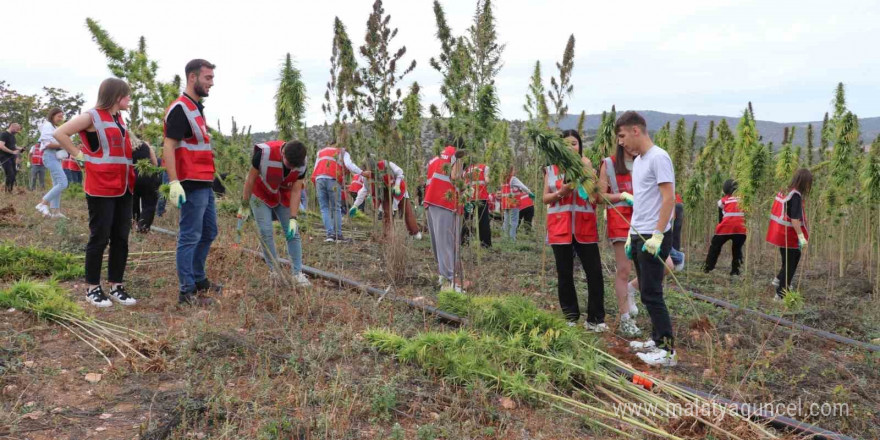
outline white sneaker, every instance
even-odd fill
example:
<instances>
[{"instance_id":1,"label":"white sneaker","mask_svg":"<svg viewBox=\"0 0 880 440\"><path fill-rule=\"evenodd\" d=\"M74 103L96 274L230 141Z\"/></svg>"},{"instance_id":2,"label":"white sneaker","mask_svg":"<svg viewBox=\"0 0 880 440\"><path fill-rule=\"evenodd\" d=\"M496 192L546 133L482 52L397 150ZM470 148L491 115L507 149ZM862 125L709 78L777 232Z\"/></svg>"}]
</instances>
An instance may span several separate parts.
<instances>
[{"instance_id":1,"label":"white sneaker","mask_svg":"<svg viewBox=\"0 0 880 440\"><path fill-rule=\"evenodd\" d=\"M779 287L780 283L780 279L779 281L778 277L774 277L774 278L771 283L772 286L775 287Z\"/></svg>"},{"instance_id":2,"label":"white sneaker","mask_svg":"<svg viewBox=\"0 0 880 440\"><path fill-rule=\"evenodd\" d=\"M417 234L412 237L416 240L422 240L423 237L422 236L421 232L417 232Z\"/></svg>"},{"instance_id":3,"label":"white sneaker","mask_svg":"<svg viewBox=\"0 0 880 440\"><path fill-rule=\"evenodd\" d=\"M118 285L115 287L111 288L109 298L123 305L129 306L137 304L137 300L129 295L125 290L124 285Z\"/></svg>"},{"instance_id":4,"label":"white sneaker","mask_svg":"<svg viewBox=\"0 0 880 440\"><path fill-rule=\"evenodd\" d=\"M311 284L307 277L301 272L295 275L294 276L294 281L296 282L297 286L304 287L309 287L312 285Z\"/></svg>"},{"instance_id":5,"label":"white sneaker","mask_svg":"<svg viewBox=\"0 0 880 440\"><path fill-rule=\"evenodd\" d=\"M453 291L457 293L466 293L466 292L460 284L454 284L451 282L444 282L441 287L441 291Z\"/></svg>"},{"instance_id":6,"label":"white sneaker","mask_svg":"<svg viewBox=\"0 0 880 440\"><path fill-rule=\"evenodd\" d=\"M69 218L63 214L59 211L60 212L51 213L50 216L52 218L65 218L63 219Z\"/></svg>"},{"instance_id":7,"label":"white sneaker","mask_svg":"<svg viewBox=\"0 0 880 440\"><path fill-rule=\"evenodd\" d=\"M679 264L675 264L674 266L674 270L679 272L684 270L685 260L685 255L686 254L682 253L682 260Z\"/></svg>"},{"instance_id":8,"label":"white sneaker","mask_svg":"<svg viewBox=\"0 0 880 440\"><path fill-rule=\"evenodd\" d=\"M438 279L437 284L442 287L443 285L447 283L447 279L441 275L442 276L438 276Z\"/></svg>"},{"instance_id":9,"label":"white sneaker","mask_svg":"<svg viewBox=\"0 0 880 440\"><path fill-rule=\"evenodd\" d=\"M638 314L639 309L638 308L634 297L637 291L631 284L627 284L628 291L628 295L629 313L631 317L635 318Z\"/></svg>"},{"instance_id":10,"label":"white sneaker","mask_svg":"<svg viewBox=\"0 0 880 440\"><path fill-rule=\"evenodd\" d=\"M602 333L606 331L607 331L607 326L605 323L593 324L588 322L584 322L584 326L586 330L595 333Z\"/></svg>"},{"instance_id":11,"label":"white sneaker","mask_svg":"<svg viewBox=\"0 0 880 440\"><path fill-rule=\"evenodd\" d=\"M39 212L44 216L50 216L49 207L41 203L35 206L35 209Z\"/></svg>"},{"instance_id":12,"label":"white sneaker","mask_svg":"<svg viewBox=\"0 0 880 440\"><path fill-rule=\"evenodd\" d=\"M629 343L630 349L638 351L650 350L655 348L657 343L650 339L646 341L632 341Z\"/></svg>"},{"instance_id":13,"label":"white sneaker","mask_svg":"<svg viewBox=\"0 0 880 440\"><path fill-rule=\"evenodd\" d=\"M325 238L324 242L334 242L336 241L335 238L331 237L326 237L328 238Z\"/></svg>"},{"instance_id":14,"label":"white sneaker","mask_svg":"<svg viewBox=\"0 0 880 440\"><path fill-rule=\"evenodd\" d=\"M112 302L104 293L100 285L91 290L87 290L86 298L88 302L97 307L101 308L112 307Z\"/></svg>"},{"instance_id":15,"label":"white sneaker","mask_svg":"<svg viewBox=\"0 0 880 440\"><path fill-rule=\"evenodd\" d=\"M637 357L645 363L652 366L663 366L672 367L677 365L677 357L675 351L669 351L655 347L654 349L646 353L637 353Z\"/></svg>"},{"instance_id":16,"label":"white sneaker","mask_svg":"<svg viewBox=\"0 0 880 440\"><path fill-rule=\"evenodd\" d=\"M572 321L568 321L567 324L568 327L575 327L577 324L577 322Z\"/></svg>"},{"instance_id":17,"label":"white sneaker","mask_svg":"<svg viewBox=\"0 0 880 440\"><path fill-rule=\"evenodd\" d=\"M641 335L641 331L638 327L635 320L630 317L621 319L619 326L619 331L621 335L627 338L633 338L637 337Z\"/></svg>"}]
</instances>

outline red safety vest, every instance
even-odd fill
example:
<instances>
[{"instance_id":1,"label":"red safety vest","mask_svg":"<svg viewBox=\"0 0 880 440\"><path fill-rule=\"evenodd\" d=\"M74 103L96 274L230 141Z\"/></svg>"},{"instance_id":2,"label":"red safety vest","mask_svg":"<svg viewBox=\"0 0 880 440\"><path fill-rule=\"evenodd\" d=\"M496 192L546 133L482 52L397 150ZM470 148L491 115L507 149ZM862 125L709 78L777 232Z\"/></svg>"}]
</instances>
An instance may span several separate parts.
<instances>
[{"instance_id":1,"label":"red safety vest","mask_svg":"<svg viewBox=\"0 0 880 440\"><path fill-rule=\"evenodd\" d=\"M89 145L86 131L80 131L80 138L83 142L81 149L84 155L85 165L85 178L83 188L85 193L94 197L116 197L124 195L126 191L132 193L135 180L134 168L132 162L132 148L128 130L123 134L120 126L125 127L124 121L119 116L119 125L114 120L112 116L107 110L99 109L92 109L88 111L97 135L99 144L96 152L92 152L95 146Z\"/></svg>"},{"instance_id":2,"label":"red safety vest","mask_svg":"<svg viewBox=\"0 0 880 440\"><path fill-rule=\"evenodd\" d=\"M629 234L630 224L633 212L633 208L622 200L611 205L606 206L606 234L609 239L617 239L626 238ZM618 176L615 169L616 157L606 157L603 162L608 180L608 187L606 191L613 194L618 194L625 192L633 195L632 178L631 173Z\"/></svg>"},{"instance_id":3,"label":"red safety vest","mask_svg":"<svg viewBox=\"0 0 880 440\"><path fill-rule=\"evenodd\" d=\"M182 140L175 150L175 164L177 175L179 181L200 181L213 182L215 169L213 151L210 141L210 137L205 120L195 103L185 95L181 95L167 109L165 119L165 130L167 130L167 117L175 107L180 106L183 110L192 128L193 136Z\"/></svg>"},{"instance_id":4,"label":"red safety vest","mask_svg":"<svg viewBox=\"0 0 880 440\"><path fill-rule=\"evenodd\" d=\"M311 177L312 182L315 183L318 176L329 176L335 179L341 184L343 180L343 173L340 164L344 155L344 150L340 148L330 147L325 147L318 152L318 159Z\"/></svg>"},{"instance_id":5,"label":"red safety vest","mask_svg":"<svg viewBox=\"0 0 880 440\"><path fill-rule=\"evenodd\" d=\"M594 206L587 200L580 198L576 189L567 196L555 203L549 205L547 212L547 223L548 243L552 245L557 244L572 244L572 235L579 244L598 243L598 229ZM560 174L557 165L547 166L547 184L550 189L560 190L564 184L564 174Z\"/></svg>"},{"instance_id":6,"label":"red safety vest","mask_svg":"<svg viewBox=\"0 0 880 440\"><path fill-rule=\"evenodd\" d=\"M382 176L383 181L385 185L389 190L389 194L392 187L396 179L392 174L386 171L386 161L382 160L377 163L377 168L379 172ZM406 192L406 184L405 179L401 179L400 191L400 195L396 196L391 195L395 199L399 201L403 199ZM371 185L371 189L374 197L376 193L375 189L375 185Z\"/></svg>"},{"instance_id":7,"label":"red safety vest","mask_svg":"<svg viewBox=\"0 0 880 440\"><path fill-rule=\"evenodd\" d=\"M511 189L510 181L513 179L510 177L505 184L502 184L501 191L501 210L507 210L512 209L519 205L516 197Z\"/></svg>"},{"instance_id":8,"label":"red safety vest","mask_svg":"<svg viewBox=\"0 0 880 440\"><path fill-rule=\"evenodd\" d=\"M254 195L270 207L276 207L280 203L286 207L290 208L290 198L293 185L305 171L304 164L301 168L291 170L285 178L283 169L282 148L285 141L275 140L255 145L255 150L260 151L260 177L255 183L253 190Z\"/></svg>"},{"instance_id":9,"label":"red safety vest","mask_svg":"<svg viewBox=\"0 0 880 440\"><path fill-rule=\"evenodd\" d=\"M30 161L33 166L43 166L43 151L40 147L40 144L36 144L34 148L32 153L30 156Z\"/></svg>"},{"instance_id":10,"label":"red safety vest","mask_svg":"<svg viewBox=\"0 0 880 440\"><path fill-rule=\"evenodd\" d=\"M518 204L519 209L522 210L534 206L534 204L528 193L520 192L518 198L519 199Z\"/></svg>"},{"instance_id":11,"label":"red safety vest","mask_svg":"<svg viewBox=\"0 0 880 440\"><path fill-rule=\"evenodd\" d=\"M744 214L739 206L739 198L725 195L719 202L719 206L722 210L722 220L716 225L715 234L719 235L746 234L747 231L745 223Z\"/></svg>"},{"instance_id":12,"label":"red safety vest","mask_svg":"<svg viewBox=\"0 0 880 440\"><path fill-rule=\"evenodd\" d=\"M363 188L364 184L364 179L362 175L354 175L347 189L348 192L352 192L357 193Z\"/></svg>"},{"instance_id":13,"label":"red safety vest","mask_svg":"<svg viewBox=\"0 0 880 440\"><path fill-rule=\"evenodd\" d=\"M451 172L452 164L452 159L456 152L455 147L446 146L439 156L433 158L429 163L427 169L427 182L424 202L425 206L431 205L454 211L456 210L457 192L448 173ZM448 164L449 171L445 168Z\"/></svg>"},{"instance_id":14,"label":"red safety vest","mask_svg":"<svg viewBox=\"0 0 880 440\"><path fill-rule=\"evenodd\" d=\"M799 248L799 243L797 233L791 222L791 218L788 216L786 205L794 193L801 194L792 188L787 194L780 192L776 195L771 210L770 221L766 237L766 241L779 247L788 248ZM805 201L802 196L802 202L801 229L806 239L809 239L809 234L806 226L807 221L805 213Z\"/></svg>"},{"instance_id":15,"label":"red safety vest","mask_svg":"<svg viewBox=\"0 0 880 440\"><path fill-rule=\"evenodd\" d=\"M494 193L490 193L487 198L487 202L489 210L492 212L499 212L500 210L500 204L501 203L497 202L497 198L495 194Z\"/></svg>"},{"instance_id":16,"label":"red safety vest","mask_svg":"<svg viewBox=\"0 0 880 440\"><path fill-rule=\"evenodd\" d=\"M489 196L487 182L487 175L488 167L484 164L477 164L471 166L467 169L466 174L469 186L474 187L474 194L471 200L487 200Z\"/></svg>"},{"instance_id":17,"label":"red safety vest","mask_svg":"<svg viewBox=\"0 0 880 440\"><path fill-rule=\"evenodd\" d=\"M66 157L62 162L62 169L69 170L75 172L81 171L81 169L73 158L69 157Z\"/></svg>"}]
</instances>

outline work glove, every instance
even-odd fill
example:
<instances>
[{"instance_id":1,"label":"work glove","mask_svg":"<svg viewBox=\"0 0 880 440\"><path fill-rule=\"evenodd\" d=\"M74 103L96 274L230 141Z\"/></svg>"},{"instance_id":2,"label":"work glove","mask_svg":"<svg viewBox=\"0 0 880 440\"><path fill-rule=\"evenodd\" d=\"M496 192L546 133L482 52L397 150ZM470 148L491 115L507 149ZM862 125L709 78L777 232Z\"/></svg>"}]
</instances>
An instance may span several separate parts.
<instances>
[{"instance_id":1,"label":"work glove","mask_svg":"<svg viewBox=\"0 0 880 440\"><path fill-rule=\"evenodd\" d=\"M358 211L358 207L357 206L353 206L349 209L348 214L349 218L353 218L357 215Z\"/></svg>"},{"instance_id":2,"label":"work glove","mask_svg":"<svg viewBox=\"0 0 880 440\"><path fill-rule=\"evenodd\" d=\"M579 185L577 189L579 197L584 200L588 200L589 199L589 195L586 188L582 185Z\"/></svg>"},{"instance_id":3,"label":"work glove","mask_svg":"<svg viewBox=\"0 0 880 440\"><path fill-rule=\"evenodd\" d=\"M655 231L651 238L646 241L645 242L641 250L656 256L659 251L664 237L663 233Z\"/></svg>"},{"instance_id":4,"label":"work glove","mask_svg":"<svg viewBox=\"0 0 880 440\"><path fill-rule=\"evenodd\" d=\"M396 197L401 195L401 188L399 183L397 184L395 184L392 188L392 195Z\"/></svg>"},{"instance_id":5,"label":"work glove","mask_svg":"<svg viewBox=\"0 0 880 440\"><path fill-rule=\"evenodd\" d=\"M467 200L468 199L470 199L474 197L475 191L473 187L472 187L465 189L462 194L463 198Z\"/></svg>"},{"instance_id":6,"label":"work glove","mask_svg":"<svg viewBox=\"0 0 880 440\"><path fill-rule=\"evenodd\" d=\"M531 200L535 200L535 194L531 192L528 195L528 196Z\"/></svg>"},{"instance_id":7,"label":"work glove","mask_svg":"<svg viewBox=\"0 0 880 440\"><path fill-rule=\"evenodd\" d=\"M186 195L184 190L181 184L178 180L174 180L169 183L169 199L179 210L186 202Z\"/></svg>"},{"instance_id":8,"label":"work glove","mask_svg":"<svg viewBox=\"0 0 880 440\"><path fill-rule=\"evenodd\" d=\"M802 233L798 233L798 241L799 249L802 249L806 247L808 243L808 241Z\"/></svg>"},{"instance_id":9,"label":"work glove","mask_svg":"<svg viewBox=\"0 0 880 440\"><path fill-rule=\"evenodd\" d=\"M474 205L470 202L469 202L465 204L464 207L465 212L469 214L473 212Z\"/></svg>"},{"instance_id":10,"label":"work glove","mask_svg":"<svg viewBox=\"0 0 880 440\"><path fill-rule=\"evenodd\" d=\"M292 240L296 235L299 229L297 220L295 218L291 218L289 222L288 228L286 234L287 241L288 240Z\"/></svg>"},{"instance_id":11,"label":"work glove","mask_svg":"<svg viewBox=\"0 0 880 440\"><path fill-rule=\"evenodd\" d=\"M628 206L632 207L634 203L634 199L632 195L627 192L624 192L620 194L620 199L625 202Z\"/></svg>"},{"instance_id":12,"label":"work glove","mask_svg":"<svg viewBox=\"0 0 880 440\"><path fill-rule=\"evenodd\" d=\"M85 161L85 157L83 151L79 151L73 158L77 165L82 168L84 165Z\"/></svg>"},{"instance_id":13,"label":"work glove","mask_svg":"<svg viewBox=\"0 0 880 440\"><path fill-rule=\"evenodd\" d=\"M245 221L249 218L250 214L250 209L246 204L242 203L237 212L236 218L240 220Z\"/></svg>"},{"instance_id":14,"label":"work glove","mask_svg":"<svg viewBox=\"0 0 880 440\"><path fill-rule=\"evenodd\" d=\"M625 254L628 260L632 260L633 259L631 242L631 237L632 236L628 235L625 244Z\"/></svg>"}]
</instances>

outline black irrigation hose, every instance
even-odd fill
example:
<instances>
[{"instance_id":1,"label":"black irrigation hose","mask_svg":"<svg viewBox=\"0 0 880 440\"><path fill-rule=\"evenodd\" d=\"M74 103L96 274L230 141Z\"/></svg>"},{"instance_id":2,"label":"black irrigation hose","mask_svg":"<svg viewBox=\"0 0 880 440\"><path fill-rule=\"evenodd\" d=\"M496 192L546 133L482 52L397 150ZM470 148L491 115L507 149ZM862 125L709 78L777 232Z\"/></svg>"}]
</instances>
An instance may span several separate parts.
<instances>
[{"instance_id":1,"label":"black irrigation hose","mask_svg":"<svg viewBox=\"0 0 880 440\"><path fill-rule=\"evenodd\" d=\"M679 388L702 397L736 409L741 414L757 420L762 420L776 428L790 431L819 440L856 440L847 436L829 431L817 426L760 410L755 410L751 405L732 401L712 394L680 385L674 385ZM333 273L303 265L303 271L311 275L329 280L346 287L363 290L374 296L387 298L392 301L404 303L409 306L438 317L445 321L464 325L468 322L463 318L435 307L423 304L404 298ZM743 310L747 312L760 313L729 304L719 300L699 294L693 293L696 298L724 307L721 303L729 305L732 310ZM633 372L617 367L617 372L632 381ZM152 226L154 231L173 236L177 235L174 231ZM241 248L240 250L246 253L261 256L257 251ZM813 331L818 331L799 324L790 323ZM278 259L281 263L292 264L286 259ZM768 315L764 315L769 318L780 319ZM843 339L849 339L835 335L828 333Z\"/></svg>"},{"instance_id":2,"label":"black irrigation hose","mask_svg":"<svg viewBox=\"0 0 880 440\"><path fill-rule=\"evenodd\" d=\"M750 309L699 293L692 288L689 287L685 293L695 298L729 310L740 312L772 322L791 329L800 330L811 334L815 336L844 344L865 349L874 352L880 352L880 346L873 344L856 340L830 332L818 329L794 322L787 319Z\"/></svg>"}]
</instances>

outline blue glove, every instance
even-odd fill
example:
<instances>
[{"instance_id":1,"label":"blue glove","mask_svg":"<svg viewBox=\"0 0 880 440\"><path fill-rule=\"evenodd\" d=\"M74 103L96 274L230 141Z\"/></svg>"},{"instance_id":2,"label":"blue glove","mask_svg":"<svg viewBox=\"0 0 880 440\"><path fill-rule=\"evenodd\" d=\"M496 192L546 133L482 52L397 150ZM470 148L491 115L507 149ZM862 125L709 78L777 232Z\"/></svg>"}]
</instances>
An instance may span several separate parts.
<instances>
[{"instance_id":1,"label":"blue glove","mask_svg":"<svg viewBox=\"0 0 880 440\"><path fill-rule=\"evenodd\" d=\"M620 194L620 199L625 202L628 206L632 207L634 203L634 199L632 195L626 192L624 192Z\"/></svg>"},{"instance_id":2,"label":"blue glove","mask_svg":"<svg viewBox=\"0 0 880 440\"><path fill-rule=\"evenodd\" d=\"M663 233L659 232L655 232L650 239L646 240L642 248L642 251L647 252L651 254L656 256L659 251L664 237Z\"/></svg>"},{"instance_id":3,"label":"blue glove","mask_svg":"<svg viewBox=\"0 0 880 440\"><path fill-rule=\"evenodd\" d=\"M472 213L474 205L470 202L469 202L465 204L464 207L465 212L469 214Z\"/></svg>"},{"instance_id":4,"label":"blue glove","mask_svg":"<svg viewBox=\"0 0 880 440\"><path fill-rule=\"evenodd\" d=\"M291 218L289 222L289 225L287 230L286 235L287 240L291 240L295 237L298 232L298 223L296 219L295 218Z\"/></svg>"},{"instance_id":5,"label":"blue glove","mask_svg":"<svg viewBox=\"0 0 880 440\"><path fill-rule=\"evenodd\" d=\"M348 212L348 216L351 218L355 217L358 211L358 210L357 206L352 206Z\"/></svg>"},{"instance_id":6,"label":"blue glove","mask_svg":"<svg viewBox=\"0 0 880 440\"><path fill-rule=\"evenodd\" d=\"M535 194L531 192L528 195L528 196L531 200L535 200Z\"/></svg>"},{"instance_id":7,"label":"blue glove","mask_svg":"<svg viewBox=\"0 0 880 440\"><path fill-rule=\"evenodd\" d=\"M802 249L806 247L808 243L808 241L802 233L798 233L798 241L799 249Z\"/></svg>"},{"instance_id":8,"label":"blue glove","mask_svg":"<svg viewBox=\"0 0 880 440\"><path fill-rule=\"evenodd\" d=\"M581 199L585 200L589 199L589 195L587 192L586 188L582 185L578 187L578 195Z\"/></svg>"},{"instance_id":9,"label":"blue glove","mask_svg":"<svg viewBox=\"0 0 880 440\"><path fill-rule=\"evenodd\" d=\"M628 235L625 244L625 254L628 260L632 260L633 259L631 243L631 237L632 236Z\"/></svg>"}]
</instances>

